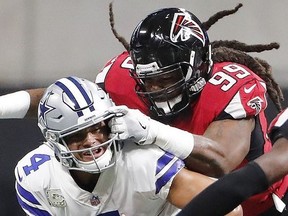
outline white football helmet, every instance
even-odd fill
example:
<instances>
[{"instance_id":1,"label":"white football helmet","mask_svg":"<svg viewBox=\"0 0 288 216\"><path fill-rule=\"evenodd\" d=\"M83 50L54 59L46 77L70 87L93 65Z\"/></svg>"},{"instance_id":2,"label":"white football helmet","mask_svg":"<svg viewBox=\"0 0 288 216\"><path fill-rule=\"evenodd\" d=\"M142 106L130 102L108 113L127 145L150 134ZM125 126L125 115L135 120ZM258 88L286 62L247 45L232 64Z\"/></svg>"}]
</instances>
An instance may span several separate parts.
<instances>
[{"instance_id":1,"label":"white football helmet","mask_svg":"<svg viewBox=\"0 0 288 216\"><path fill-rule=\"evenodd\" d=\"M76 77L66 77L58 80L47 88L39 104L38 111L38 125L48 144L52 145L54 148L56 158L66 167L69 169L78 170L94 173L99 173L115 164L120 148L115 140L116 135L100 145L97 145L92 147L74 151L71 151L68 147L64 139L65 137L103 121L107 121L115 116L107 111L109 107L113 106L112 102L105 92L98 86L94 83L90 81ZM88 162L81 161L75 157L73 153L81 153L88 152L93 156L93 160ZM100 147L107 149L104 154L97 158L92 154Z\"/></svg>"}]
</instances>

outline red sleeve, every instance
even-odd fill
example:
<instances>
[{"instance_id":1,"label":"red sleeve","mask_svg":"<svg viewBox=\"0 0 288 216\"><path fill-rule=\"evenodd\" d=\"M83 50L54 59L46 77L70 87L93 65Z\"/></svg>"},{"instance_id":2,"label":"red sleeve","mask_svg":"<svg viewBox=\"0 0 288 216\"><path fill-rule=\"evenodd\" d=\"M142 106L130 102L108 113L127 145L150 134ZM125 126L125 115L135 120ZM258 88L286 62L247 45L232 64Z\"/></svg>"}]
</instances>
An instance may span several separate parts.
<instances>
[{"instance_id":1,"label":"red sleeve","mask_svg":"<svg viewBox=\"0 0 288 216\"><path fill-rule=\"evenodd\" d=\"M147 114L148 110L144 103L140 100L135 91L135 87L136 83L130 75L130 71L133 67L130 56L129 57L128 52L124 52L107 62L107 63L101 71L96 78L96 83L100 85L109 95L116 105L125 105L131 108L136 109L140 109L143 113Z\"/></svg>"},{"instance_id":2,"label":"red sleeve","mask_svg":"<svg viewBox=\"0 0 288 216\"><path fill-rule=\"evenodd\" d=\"M262 111L266 109L267 105L266 94L266 90L265 83L255 79L246 83L242 86L241 86L239 90L227 106L224 111L236 119L243 118L251 116L255 116L257 115Z\"/></svg>"},{"instance_id":3,"label":"red sleeve","mask_svg":"<svg viewBox=\"0 0 288 216\"><path fill-rule=\"evenodd\" d=\"M215 64L213 69L212 76L209 80L207 84L207 89L204 88L206 99L210 100L209 103L214 106L215 113L215 117L219 116L219 114L223 111L231 117L235 119L239 119L257 115L262 111L266 109L267 105L266 92L266 86L264 81L249 69L245 66L229 62L224 62Z\"/></svg>"}]
</instances>

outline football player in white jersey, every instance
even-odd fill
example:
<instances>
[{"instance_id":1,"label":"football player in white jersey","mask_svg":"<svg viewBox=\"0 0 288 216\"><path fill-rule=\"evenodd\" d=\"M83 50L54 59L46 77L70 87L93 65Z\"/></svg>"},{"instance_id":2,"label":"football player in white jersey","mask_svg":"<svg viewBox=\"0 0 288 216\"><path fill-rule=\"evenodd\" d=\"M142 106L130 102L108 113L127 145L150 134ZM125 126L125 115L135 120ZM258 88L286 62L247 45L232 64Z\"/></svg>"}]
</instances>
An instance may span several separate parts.
<instances>
[{"instance_id":1,"label":"football player in white jersey","mask_svg":"<svg viewBox=\"0 0 288 216\"><path fill-rule=\"evenodd\" d=\"M109 97L95 84L87 80L75 77L61 78L48 87L40 102L38 109L38 124L46 140L42 145L25 155L18 163L15 169L16 182L15 186L17 194L18 202L27 215L78 215L92 216L99 215L107 215L111 216L124 214L128 216L152 215L175 215L183 207L197 194L214 181L208 177L185 169L183 161L171 154L160 149L157 143L164 141L154 136L155 122L146 116L139 114L140 120L130 123L142 123L138 125L130 125L134 128L128 131L120 117L127 108L114 106ZM228 214L235 215L241 215L243 210L239 207ZM138 140L140 144L152 144L150 145L137 145L133 142ZM162 124L161 128L170 127ZM125 139L120 142L119 137ZM169 132L174 131L171 127ZM154 145L149 142L153 140Z\"/></svg>"}]
</instances>

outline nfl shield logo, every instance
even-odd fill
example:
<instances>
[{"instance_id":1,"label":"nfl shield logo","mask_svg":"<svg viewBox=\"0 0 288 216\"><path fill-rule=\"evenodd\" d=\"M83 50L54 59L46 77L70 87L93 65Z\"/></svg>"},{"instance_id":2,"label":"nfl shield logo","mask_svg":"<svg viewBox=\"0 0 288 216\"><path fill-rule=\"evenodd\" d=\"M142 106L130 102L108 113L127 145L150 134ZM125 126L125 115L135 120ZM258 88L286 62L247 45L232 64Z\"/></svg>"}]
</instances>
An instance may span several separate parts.
<instances>
[{"instance_id":1,"label":"nfl shield logo","mask_svg":"<svg viewBox=\"0 0 288 216\"><path fill-rule=\"evenodd\" d=\"M100 201L98 196L93 195L91 199L90 198L90 202L92 206L96 206L100 204Z\"/></svg>"}]
</instances>

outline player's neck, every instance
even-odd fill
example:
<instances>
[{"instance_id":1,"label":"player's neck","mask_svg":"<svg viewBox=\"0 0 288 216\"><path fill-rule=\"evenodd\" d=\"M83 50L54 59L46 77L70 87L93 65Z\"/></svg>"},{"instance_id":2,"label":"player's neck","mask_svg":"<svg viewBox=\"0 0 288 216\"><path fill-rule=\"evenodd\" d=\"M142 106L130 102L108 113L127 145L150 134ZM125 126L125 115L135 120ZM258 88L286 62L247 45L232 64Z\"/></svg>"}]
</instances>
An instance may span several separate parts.
<instances>
[{"instance_id":1,"label":"player's neck","mask_svg":"<svg viewBox=\"0 0 288 216\"><path fill-rule=\"evenodd\" d=\"M74 180L78 186L82 189L87 191L92 192L95 187L96 183L97 183L100 176L100 174L93 174L86 172L71 170L70 171L71 175Z\"/></svg>"}]
</instances>

